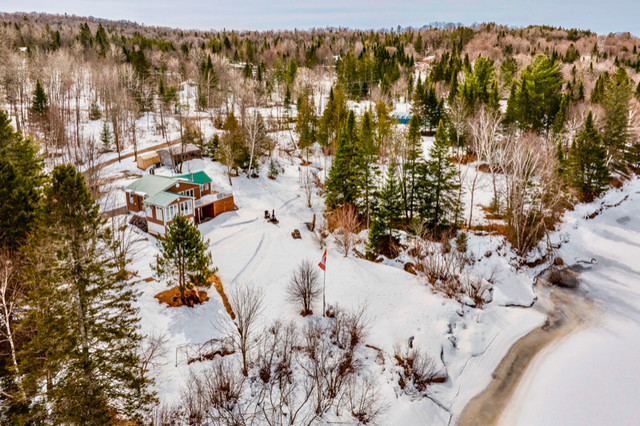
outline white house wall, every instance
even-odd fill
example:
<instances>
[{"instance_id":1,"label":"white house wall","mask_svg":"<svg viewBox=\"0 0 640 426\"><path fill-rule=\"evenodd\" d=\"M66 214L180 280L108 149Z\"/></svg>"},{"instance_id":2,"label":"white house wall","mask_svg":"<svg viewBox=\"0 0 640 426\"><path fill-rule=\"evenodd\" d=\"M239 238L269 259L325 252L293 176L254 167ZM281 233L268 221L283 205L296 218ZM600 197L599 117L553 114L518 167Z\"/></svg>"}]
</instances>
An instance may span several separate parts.
<instances>
[{"instance_id":1,"label":"white house wall","mask_svg":"<svg viewBox=\"0 0 640 426\"><path fill-rule=\"evenodd\" d=\"M165 233L165 229L163 225L154 223L150 221L147 221L148 228L148 232L153 234L160 235L164 235Z\"/></svg>"}]
</instances>

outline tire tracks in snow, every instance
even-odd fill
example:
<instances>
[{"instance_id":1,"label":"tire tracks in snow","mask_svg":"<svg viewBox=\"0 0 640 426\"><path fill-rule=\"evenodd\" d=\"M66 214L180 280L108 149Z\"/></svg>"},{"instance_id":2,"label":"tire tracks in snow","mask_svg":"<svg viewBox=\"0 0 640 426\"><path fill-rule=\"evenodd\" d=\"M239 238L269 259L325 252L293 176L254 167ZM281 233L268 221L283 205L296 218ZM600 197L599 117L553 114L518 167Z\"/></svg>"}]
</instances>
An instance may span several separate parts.
<instances>
[{"instance_id":1,"label":"tire tracks in snow","mask_svg":"<svg viewBox=\"0 0 640 426\"><path fill-rule=\"evenodd\" d=\"M265 230L266 222L262 225L262 233L260 241L249 261L242 268L230 282L236 283L240 277L245 281L251 280L257 270L264 262L270 251L274 241L272 232Z\"/></svg>"}]
</instances>

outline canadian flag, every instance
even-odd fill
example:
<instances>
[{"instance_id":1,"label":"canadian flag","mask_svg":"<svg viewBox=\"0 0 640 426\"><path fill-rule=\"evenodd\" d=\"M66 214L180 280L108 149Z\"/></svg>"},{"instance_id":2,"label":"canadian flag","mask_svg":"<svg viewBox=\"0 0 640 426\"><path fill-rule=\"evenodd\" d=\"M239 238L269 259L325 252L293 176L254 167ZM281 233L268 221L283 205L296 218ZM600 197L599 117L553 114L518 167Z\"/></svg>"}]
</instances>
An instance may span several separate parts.
<instances>
[{"instance_id":1,"label":"canadian flag","mask_svg":"<svg viewBox=\"0 0 640 426\"><path fill-rule=\"evenodd\" d=\"M318 265L323 271L326 271L326 264L327 250L325 249L324 253L320 262Z\"/></svg>"}]
</instances>

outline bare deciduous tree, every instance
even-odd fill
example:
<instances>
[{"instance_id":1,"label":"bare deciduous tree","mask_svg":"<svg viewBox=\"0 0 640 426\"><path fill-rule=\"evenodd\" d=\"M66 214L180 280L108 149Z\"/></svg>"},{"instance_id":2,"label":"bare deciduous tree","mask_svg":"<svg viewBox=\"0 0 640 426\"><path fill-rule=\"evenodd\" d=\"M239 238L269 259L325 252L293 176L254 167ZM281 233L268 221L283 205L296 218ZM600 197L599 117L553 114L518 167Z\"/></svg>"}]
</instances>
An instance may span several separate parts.
<instances>
[{"instance_id":1,"label":"bare deciduous tree","mask_svg":"<svg viewBox=\"0 0 640 426\"><path fill-rule=\"evenodd\" d=\"M182 409L185 418L181 419L189 424L238 425L251 424L255 414L250 400L241 400L242 392L246 382L245 377L232 364L220 358L216 358L212 367L202 374L192 374L187 382L187 386L182 395Z\"/></svg>"},{"instance_id":2,"label":"bare deciduous tree","mask_svg":"<svg viewBox=\"0 0 640 426\"><path fill-rule=\"evenodd\" d=\"M360 223L357 211L353 205L344 205L337 210L336 209L335 224L335 229L333 234L336 241L343 251L346 258L350 250L357 241L357 237L355 234Z\"/></svg>"},{"instance_id":3,"label":"bare deciduous tree","mask_svg":"<svg viewBox=\"0 0 640 426\"><path fill-rule=\"evenodd\" d=\"M499 112L490 110L483 106L479 110L475 117L469 123L469 127L472 138L472 146L479 160L486 162L489 168L491 174L494 193L494 205L499 210L498 193L495 174L499 172L504 150L501 149L500 140L500 128L501 118Z\"/></svg>"},{"instance_id":4,"label":"bare deciduous tree","mask_svg":"<svg viewBox=\"0 0 640 426\"><path fill-rule=\"evenodd\" d=\"M352 377L348 384L346 395L348 406L352 416L361 424L374 424L387 408L387 407L381 400L380 394L378 390L378 385L374 376L369 374L363 377Z\"/></svg>"},{"instance_id":5,"label":"bare deciduous tree","mask_svg":"<svg viewBox=\"0 0 640 426\"><path fill-rule=\"evenodd\" d=\"M128 279L126 267L131 262L132 258L138 251L136 244L138 241L137 236L128 225L126 216L113 216L110 220L110 225L105 233L108 243L107 249L117 273L119 279Z\"/></svg>"},{"instance_id":6,"label":"bare deciduous tree","mask_svg":"<svg viewBox=\"0 0 640 426\"><path fill-rule=\"evenodd\" d=\"M558 207L563 197L557 171L558 165L553 144L539 136L531 133L526 133L516 137L509 138L505 147L505 157L504 166L506 183L504 188L507 211L507 222L509 229L507 236L514 248L519 254L524 255L535 247L558 217Z\"/></svg>"},{"instance_id":7,"label":"bare deciduous tree","mask_svg":"<svg viewBox=\"0 0 640 426\"><path fill-rule=\"evenodd\" d=\"M314 191L314 187L315 177L313 173L309 171L309 166L305 166L305 170L302 174L302 184L304 192L307 205L310 209L312 206L311 202L312 200L312 196Z\"/></svg>"},{"instance_id":8,"label":"bare deciduous tree","mask_svg":"<svg viewBox=\"0 0 640 426\"><path fill-rule=\"evenodd\" d=\"M307 259L301 261L291 275L289 285L287 290L290 301L302 304L302 315L312 314L312 305L314 301L322 292L318 271L311 261Z\"/></svg>"},{"instance_id":9,"label":"bare deciduous tree","mask_svg":"<svg viewBox=\"0 0 640 426\"><path fill-rule=\"evenodd\" d=\"M6 342L9 346L12 365L15 374L18 378L20 373L16 355L16 343L13 328L14 315L16 314L18 301L22 296L22 290L19 284L16 280L16 274L17 270L15 261L7 252L3 251L0 254L0 342ZM22 388L19 379L16 383L22 397L26 397Z\"/></svg>"},{"instance_id":10,"label":"bare deciduous tree","mask_svg":"<svg viewBox=\"0 0 640 426\"><path fill-rule=\"evenodd\" d=\"M236 316L235 323L228 328L227 333L234 345L240 352L242 356L242 372L245 377L248 375L251 353L258 343L256 336L256 329L258 320L263 308L263 302L264 294L261 288L250 284L245 283L234 288L230 294L229 301Z\"/></svg>"},{"instance_id":11,"label":"bare deciduous tree","mask_svg":"<svg viewBox=\"0 0 640 426\"><path fill-rule=\"evenodd\" d=\"M155 332L147 336L146 336L140 350L140 377L144 378L151 369L157 369L160 365L160 359L164 357L168 352L167 344L169 340L165 333Z\"/></svg>"}]
</instances>

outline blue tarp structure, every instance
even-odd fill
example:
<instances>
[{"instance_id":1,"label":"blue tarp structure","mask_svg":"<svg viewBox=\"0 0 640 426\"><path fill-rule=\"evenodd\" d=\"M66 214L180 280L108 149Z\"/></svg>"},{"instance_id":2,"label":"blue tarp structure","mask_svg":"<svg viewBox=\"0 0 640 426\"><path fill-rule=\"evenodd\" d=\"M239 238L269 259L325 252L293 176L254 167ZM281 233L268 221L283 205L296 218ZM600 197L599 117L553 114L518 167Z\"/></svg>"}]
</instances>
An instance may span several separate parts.
<instances>
[{"instance_id":1,"label":"blue tarp structure","mask_svg":"<svg viewBox=\"0 0 640 426\"><path fill-rule=\"evenodd\" d=\"M411 114L407 113L393 113L392 116L399 124L409 124L409 122L411 118Z\"/></svg>"}]
</instances>

